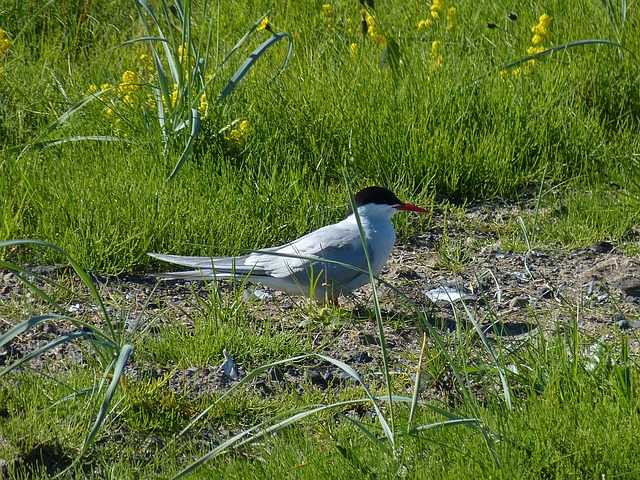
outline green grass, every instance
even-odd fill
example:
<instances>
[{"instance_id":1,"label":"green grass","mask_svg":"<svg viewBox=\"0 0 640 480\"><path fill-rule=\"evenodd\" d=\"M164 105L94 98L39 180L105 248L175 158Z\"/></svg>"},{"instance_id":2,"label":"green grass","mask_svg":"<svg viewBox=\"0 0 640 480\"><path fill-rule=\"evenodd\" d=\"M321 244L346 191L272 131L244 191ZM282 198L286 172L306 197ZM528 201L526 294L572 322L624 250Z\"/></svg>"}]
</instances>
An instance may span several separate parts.
<instances>
[{"instance_id":1,"label":"green grass","mask_svg":"<svg viewBox=\"0 0 640 480\"><path fill-rule=\"evenodd\" d=\"M427 219L407 216L394 220L403 239L435 227L444 229L437 267L456 272L473 261L463 240L446 236L449 221L462 219L465 205L510 200L536 209L522 220L527 236L516 220L472 227L495 235L505 248L583 248L600 239L618 242L621 250L636 254L640 204L640 50L638 5L624 2L577 1L523 2L514 21L506 17L513 6L506 2L447 1L457 9L456 29L448 30L444 12L432 26L419 30L417 21L432 18L427 2L376 2L376 30L399 45L400 65L376 38L362 38L360 5L356 2L332 2L329 16L319 1L274 5L265 1L223 3L194 5L193 24L197 42L211 37L205 91L209 105L192 153L174 178L167 180L185 149L189 127L165 145L154 108L126 105L118 87L127 69L142 76L141 95L151 94L148 43L123 44L146 34L133 3L110 0L8 1L0 7L0 25L14 45L0 56L0 239L35 238L56 244L88 270L104 275L155 267L145 252L221 255L281 243L344 216L348 200L345 177L353 190L372 184L386 185L402 198L444 213ZM471 327L448 333L431 330L422 368L427 383L419 398L462 417L480 418L491 439L499 468L482 433L462 425L397 436L399 447L390 454L362 432L385 437L372 407L328 411L208 461L191 477L260 478L369 478L404 475L408 478L635 478L640 470L633 448L637 434L637 359L628 353L630 339L620 333L607 339L606 360L589 369L587 350L598 340L576 332L569 323L552 332L533 331L517 348L499 337L489 339L494 359ZM160 369L159 377L124 374L94 442L85 443L103 403L104 389L66 399L75 391L109 384L110 359L97 358L91 343L80 343L89 364L62 368L51 358L35 371L24 368L0 378L0 459L7 459L13 478L48 478L78 461L65 475L71 478L172 476L217 446L216 434L225 439L267 419L318 405L366 396L356 384L322 392L309 383L300 391L288 388L266 395L250 383L227 396L176 389L170 380L190 368L213 368L221 363L223 347L247 370L306 353L332 353L334 339L365 328L367 321L340 310L295 304L265 321L259 307L211 289L207 292L182 292L195 303L188 311L163 307L140 318L154 327L131 339L115 326L112 344L134 343L130 366L144 372ZM256 30L223 67L224 56L266 12L275 32L284 31L294 40L294 55L281 73L288 46L282 41L263 54L228 99L215 100L245 58L272 34ZM101 332L113 312L127 311L127 297L106 300L110 312L99 319L88 306L96 302L64 273L61 282L74 291L54 290L52 296L64 306L78 299L87 307L81 319ZM582 40L609 40L622 45L583 44L507 68L502 66L527 56L534 26L544 12L552 17L544 49ZM27 318L52 311L25 295L0 302L1 333ZM59 250L11 247L0 254L4 260L42 264L68 262ZM402 360L413 367L390 376L395 393L411 396L419 350L404 351ZM384 319L392 326L401 321L419 345L432 320L409 308L408 317ZM89 94L92 84L116 86L76 111L56 129L47 129ZM405 432L411 415L409 405L393 402L394 433ZM117 136L128 142L71 141L42 148L41 142L90 135ZM498 375L516 365L519 373L507 373L514 409L507 409ZM426 407L416 409L413 427L443 420ZM388 394L380 376L368 371L364 380L375 396ZM186 435L177 435L197 414L204 414ZM565 306L558 318L575 318L580 313ZM42 455L61 459L57 465L39 459Z\"/></svg>"},{"instance_id":2,"label":"green grass","mask_svg":"<svg viewBox=\"0 0 640 480\"><path fill-rule=\"evenodd\" d=\"M570 247L604 238L621 239L638 220L636 199L620 201L638 170L633 167L640 113L637 59L629 52L611 46L585 45L538 60L533 69L516 77L512 67L501 76L499 65L525 56L531 37L530 29L544 10L524 5L516 21L502 20L507 10L498 4L457 4L458 27L450 33L440 24L418 31L416 18L429 18L428 7L413 1L398 9L380 4L377 14L380 23L398 39L403 61L397 71L379 66L382 47L358 34L360 15L356 7L337 3L329 19L318 5L271 12L273 28L289 32L295 40L295 55L283 75L276 75L286 46L266 53L232 95L219 105L213 100L244 55L270 34L258 31L207 86L211 105L194 153L178 177L166 183L182 148L163 151L157 127L146 130L141 109L114 107L123 120L114 131L101 101L91 102L50 137L103 134L119 135L136 142L132 145L80 142L16 154L2 153L0 239L31 237L55 242L92 269L112 273L150 262L143 254L150 250L185 253L226 252L284 241L342 216L346 204L342 178L346 168L358 187L373 183L389 185L405 198L426 204L436 192L453 200L480 201L501 198L516 199L536 190L541 181L562 199L543 197L543 205L564 204L564 213L552 220L556 226L537 238ZM145 69L138 57L149 52L143 43L112 48L143 34L132 5L114 7L112 2L88 3L92 15L85 20L82 3L63 2L60 11L49 6L39 13L13 2L3 8L0 23L13 36L20 24L25 26L3 57L1 129L4 148L31 141L68 108L86 96L91 84L119 84L123 71ZM613 39L637 53L637 39L630 34L636 13L632 8L619 39L606 12L598 2L555 2L546 7L553 18L545 47L585 39ZM219 45L212 49L211 69L266 8L236 5L220 15ZM229 147L217 131L237 119L250 120L250 133L241 149ZM430 73L431 43L436 39L446 44L441 66ZM403 222L400 231L405 235L424 227ZM485 27L488 21L504 24L512 34ZM351 42L359 46L355 56L348 53ZM584 191L599 202L583 202ZM613 182L620 190L609 194Z\"/></svg>"}]
</instances>

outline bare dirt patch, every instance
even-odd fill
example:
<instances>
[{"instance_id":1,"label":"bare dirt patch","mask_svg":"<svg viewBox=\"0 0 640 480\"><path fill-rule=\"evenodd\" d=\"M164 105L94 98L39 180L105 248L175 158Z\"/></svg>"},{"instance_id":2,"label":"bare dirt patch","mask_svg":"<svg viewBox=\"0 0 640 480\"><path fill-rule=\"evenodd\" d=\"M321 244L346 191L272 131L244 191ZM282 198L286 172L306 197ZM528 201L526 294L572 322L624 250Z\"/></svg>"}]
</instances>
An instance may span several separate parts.
<instances>
[{"instance_id":1,"label":"bare dirt patch","mask_svg":"<svg viewBox=\"0 0 640 480\"><path fill-rule=\"evenodd\" d=\"M424 328L415 320L414 306L428 313L427 318L445 333L454 330L457 322L467 322L470 314L482 325L490 336L523 337L535 331L554 332L558 325L569 325L577 318L579 331L596 339L623 330L632 334L631 348L638 350L636 330L640 325L640 258L623 255L613 243L598 242L586 248L567 252L549 248L520 253L503 249L498 236L485 228L488 223L505 222L523 213L521 209L505 205L470 208L463 217L447 220L447 231L437 227L406 242L399 242L381 276L395 288L382 284L379 290L384 315L388 321L385 333L393 368L415 370ZM259 325L262 318L276 319L273 335L283 330L309 330L299 326L306 321L317 322L314 343L317 350L346 362L357 370L377 375L382 367L377 327L371 313L371 288L366 286L342 301L341 311L318 307L315 314L299 307L305 301L270 291L259 300L250 292L243 292L248 301L261 302L252 312L252 323ZM142 274L128 274L115 278L95 277L105 298L124 298L127 314L118 314L124 329L142 312L142 320L154 318L159 322L153 328L161 335L164 321L181 322L190 329L190 312L197 308L198 298L208 300L209 292L202 284L173 281L161 283L154 291L156 280ZM189 384L195 395L226 388L234 382L216 365L201 365L183 369L168 365L148 365L134 362L129 371L131 377L171 375L171 389L180 390ZM322 388L354 380L331 364L319 363L311 365L270 370L256 386L267 393L289 381L301 386L307 382ZM14 339L0 355L0 365L24 355L46 342L76 328L64 322L47 322ZM38 302L11 272L0 272L0 308L13 314L0 319L0 330L5 331L23 319L13 316L16 310L4 307L25 298L32 303ZM45 362L59 366L85 364L84 350L66 344L49 352L45 359L36 359L35 367ZM91 315L95 308L85 300L68 302L67 309L71 315ZM449 242L455 258L443 258L443 242ZM36 267L36 271L46 276L56 275L56 268ZM258 365L238 365L239 377ZM222 286L223 295L233 295L228 286ZM451 302L458 294L462 299Z\"/></svg>"}]
</instances>

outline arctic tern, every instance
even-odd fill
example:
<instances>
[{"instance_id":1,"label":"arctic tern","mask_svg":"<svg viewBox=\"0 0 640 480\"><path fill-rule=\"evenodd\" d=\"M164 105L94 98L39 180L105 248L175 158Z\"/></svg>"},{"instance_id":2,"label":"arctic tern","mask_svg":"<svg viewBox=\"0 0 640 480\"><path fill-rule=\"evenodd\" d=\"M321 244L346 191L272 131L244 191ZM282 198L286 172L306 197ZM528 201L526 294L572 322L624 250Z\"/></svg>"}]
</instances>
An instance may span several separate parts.
<instances>
[{"instance_id":1,"label":"arctic tern","mask_svg":"<svg viewBox=\"0 0 640 480\"><path fill-rule=\"evenodd\" d=\"M347 293L368 283L370 279L367 264L367 260L356 216L350 206L347 218L337 223L322 227L291 242L280 246L262 249L246 255L231 257L204 257L184 256L149 253L153 258L199 270L159 273L155 275L167 279L177 279L194 280L238 278L260 283L264 286L291 294L336 301L339 295ZM385 188L373 186L359 191L354 199L368 251L372 274L377 276L389 258L396 236L391 217L399 211L430 213L421 207L400 201L395 194Z\"/></svg>"}]
</instances>

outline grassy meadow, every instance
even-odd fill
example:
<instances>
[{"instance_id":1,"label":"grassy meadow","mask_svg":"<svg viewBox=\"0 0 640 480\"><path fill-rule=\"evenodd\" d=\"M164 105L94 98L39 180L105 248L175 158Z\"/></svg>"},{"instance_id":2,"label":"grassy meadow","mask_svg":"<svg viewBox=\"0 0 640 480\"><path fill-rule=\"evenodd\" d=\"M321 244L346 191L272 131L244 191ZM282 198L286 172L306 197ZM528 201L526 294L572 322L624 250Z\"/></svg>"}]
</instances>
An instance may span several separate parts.
<instances>
[{"instance_id":1,"label":"grassy meadow","mask_svg":"<svg viewBox=\"0 0 640 480\"><path fill-rule=\"evenodd\" d=\"M158 270L146 252L220 256L281 243L345 216L348 192L370 185L386 185L401 198L439 213L430 218L394 218L401 242L431 228L438 219L474 203L511 202L535 209L535 215L495 231L504 246L522 253L530 248L575 249L603 240L615 242L622 253L638 254L640 209L640 3L592 0L525 2L449 0L360 3L356 1L243 2L100 0L5 0L0 7L0 241L36 239L56 245L4 243L1 264L73 264L52 286L21 272L40 291L19 297L0 297L0 346L34 326L70 324L80 329L62 332L81 346L85 362L57 368L51 361L31 370L26 361L10 371L11 352L1 353L0 390L0 472L9 478L144 478L189 475L193 478L636 478L640 464L633 449L640 426L635 388L639 368L626 335L611 334L602 368L585 368L577 359L583 342L577 325L521 343L487 339L473 321L451 334L434 328L427 313L415 307L409 319L418 345L428 335L424 351L406 353L415 370L398 374L383 369L381 380L368 378L340 389L289 389L267 397L242 387L195 396L173 389L161 378L128 378L128 366L157 365L167 369L218 366L226 347L247 371L288 358L322 353L312 341L318 324L274 333L271 322L256 325L252 304L224 296L211 285L208 301L189 313L190 329L182 325L184 312L168 309L162 315L162 333L138 325L132 333L120 325L122 315L145 318L128 297L103 299L86 271L104 275ZM436 401L421 393L413 382L419 364L431 382L451 382L451 392ZM295 303L287 317L350 316L332 307ZM86 309L74 316L69 309L79 294ZM40 457L61 459L55 469ZM374 301L371 316L384 323ZM577 304L566 317L581 317ZM513 365L530 365L511 375ZM19 332L15 326L35 318Z\"/></svg>"}]
</instances>

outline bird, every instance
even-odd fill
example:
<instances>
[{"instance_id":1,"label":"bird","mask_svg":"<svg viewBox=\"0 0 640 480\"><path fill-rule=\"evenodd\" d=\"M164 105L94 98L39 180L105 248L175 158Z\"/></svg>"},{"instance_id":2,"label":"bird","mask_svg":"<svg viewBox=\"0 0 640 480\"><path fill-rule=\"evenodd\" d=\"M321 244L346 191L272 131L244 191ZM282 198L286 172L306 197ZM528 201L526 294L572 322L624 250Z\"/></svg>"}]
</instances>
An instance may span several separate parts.
<instances>
[{"instance_id":1,"label":"bird","mask_svg":"<svg viewBox=\"0 0 640 480\"><path fill-rule=\"evenodd\" d=\"M322 227L286 244L258 250L246 255L227 257L188 256L148 253L154 259L197 269L184 271L158 273L153 275L165 279L202 280L243 279L292 295L301 295L313 299L337 302L338 297L369 283L370 278L364 244L366 244L372 274L377 277L389 258L396 238L396 233L390 218L401 210L429 214L428 210L412 204L402 202L396 195L386 188L378 186L369 186L357 192L353 198L353 203L356 207L364 238L364 243L355 213L350 205L346 218L336 223Z\"/></svg>"}]
</instances>

